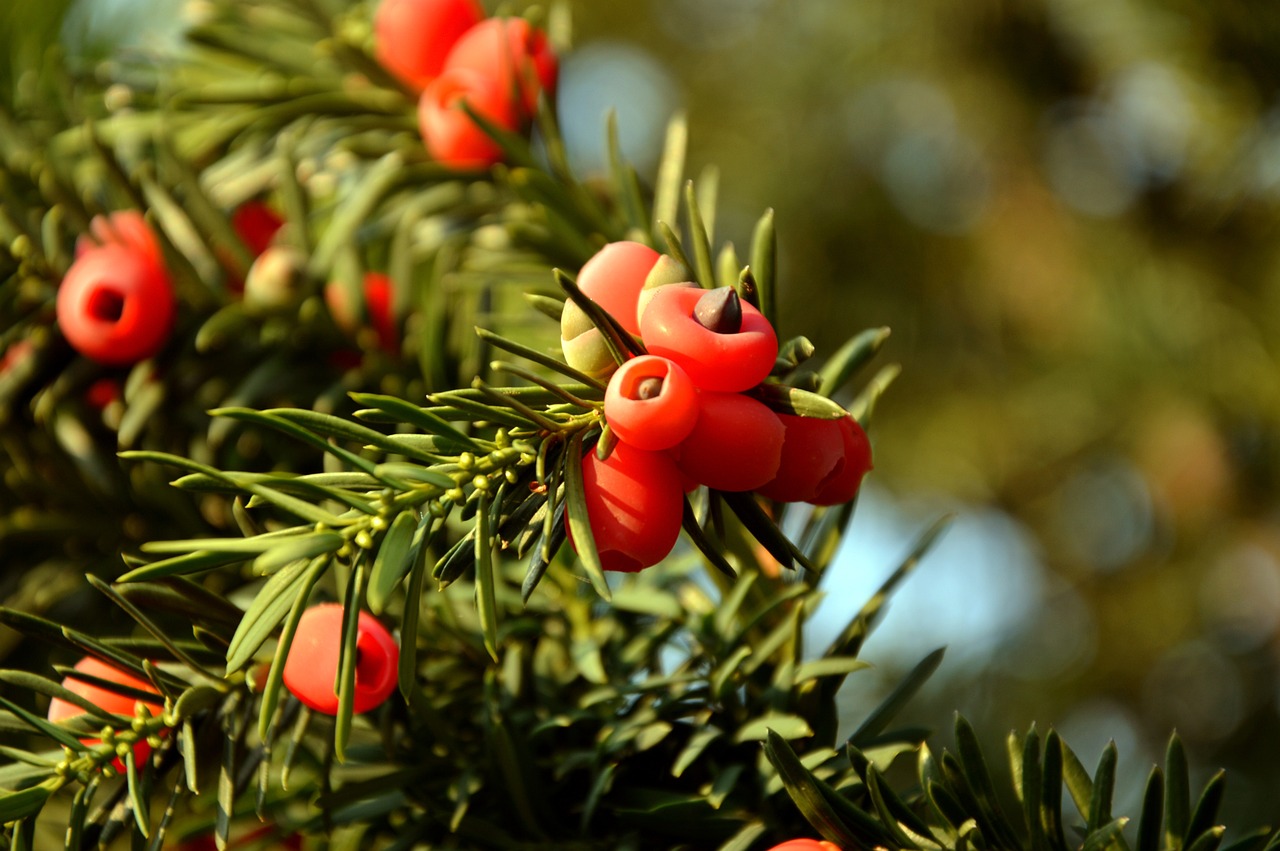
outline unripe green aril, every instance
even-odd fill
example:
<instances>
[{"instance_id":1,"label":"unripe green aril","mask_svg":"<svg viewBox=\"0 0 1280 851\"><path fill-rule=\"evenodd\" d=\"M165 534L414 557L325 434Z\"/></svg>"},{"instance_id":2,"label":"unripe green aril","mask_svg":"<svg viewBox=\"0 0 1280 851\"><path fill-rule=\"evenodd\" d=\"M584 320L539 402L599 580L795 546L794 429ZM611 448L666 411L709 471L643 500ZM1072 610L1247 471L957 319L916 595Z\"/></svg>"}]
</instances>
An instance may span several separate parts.
<instances>
[{"instance_id":1,"label":"unripe green aril","mask_svg":"<svg viewBox=\"0 0 1280 851\"><path fill-rule=\"evenodd\" d=\"M601 331L595 327L586 313L571 300L564 305L561 322L561 348L566 362L572 367L592 377L601 378L610 375L617 367L617 363L610 352Z\"/></svg>"},{"instance_id":2,"label":"unripe green aril","mask_svg":"<svg viewBox=\"0 0 1280 851\"><path fill-rule=\"evenodd\" d=\"M641 323L644 312L659 288L670 286L698 289L698 284L693 281L694 275L687 265L669 255L662 254L650 270L639 293L636 305L636 315L637 327Z\"/></svg>"}]
</instances>

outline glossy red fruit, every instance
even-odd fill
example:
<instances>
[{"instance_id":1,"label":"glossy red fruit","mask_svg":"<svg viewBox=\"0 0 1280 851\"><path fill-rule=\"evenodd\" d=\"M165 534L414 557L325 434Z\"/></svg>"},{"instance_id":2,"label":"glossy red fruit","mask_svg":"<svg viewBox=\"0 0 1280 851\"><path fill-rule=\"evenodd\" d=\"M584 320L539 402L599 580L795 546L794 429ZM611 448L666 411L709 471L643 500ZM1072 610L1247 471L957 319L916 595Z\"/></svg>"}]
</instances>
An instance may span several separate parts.
<instances>
[{"instance_id":1,"label":"glossy red fruit","mask_svg":"<svg viewBox=\"0 0 1280 851\"><path fill-rule=\"evenodd\" d=\"M450 51L461 37L484 18L484 11L476 0L382 0L374 16L374 54L380 64L410 87L419 91L440 74Z\"/></svg>"},{"instance_id":2,"label":"glossy red fruit","mask_svg":"<svg viewBox=\"0 0 1280 851\"><path fill-rule=\"evenodd\" d=\"M673 450L680 470L699 484L723 491L750 491L762 487L775 476L780 465L785 429L777 414L762 403L741 393L699 393L699 417L689 436Z\"/></svg>"},{"instance_id":3,"label":"glossy red fruit","mask_svg":"<svg viewBox=\"0 0 1280 851\"><path fill-rule=\"evenodd\" d=\"M499 162L503 155L502 149L462 108L463 101L475 112L502 129L517 130L520 122L514 101L500 80L466 68L447 69L423 90L419 103L419 127L428 153L438 162L459 169L485 168Z\"/></svg>"},{"instance_id":4,"label":"glossy red fruit","mask_svg":"<svg viewBox=\"0 0 1280 851\"><path fill-rule=\"evenodd\" d=\"M68 677L61 682L63 687L110 713L131 718L135 716L135 700L102 687ZM145 692L158 694L152 684L114 666L93 657L86 656L76 663L75 670L100 679ZM47 718L54 723L85 714L84 710L73 703L54 697L50 702ZM135 763L142 764L150 756L151 748L145 741L139 741L134 747ZM153 716L163 713L163 705L159 703L143 702L149 712ZM80 742L91 747L100 743L98 738L84 738ZM117 770L123 772L126 766L118 758L113 764Z\"/></svg>"},{"instance_id":5,"label":"glossy red fruit","mask_svg":"<svg viewBox=\"0 0 1280 851\"><path fill-rule=\"evenodd\" d=\"M89 233L80 236L77 241L76 250L77 258L94 248L107 245L123 245L141 253L163 268L163 257L158 240L142 214L135 210L119 210L106 215L96 215L91 220Z\"/></svg>"},{"instance_id":6,"label":"glossy red fruit","mask_svg":"<svg viewBox=\"0 0 1280 851\"><path fill-rule=\"evenodd\" d=\"M633 336L640 336L640 326L637 317L637 305L640 292L648 275L662 255L646 245L631 241L609 243L584 264L576 281L578 288L614 317Z\"/></svg>"},{"instance_id":7,"label":"glossy red fruit","mask_svg":"<svg viewBox=\"0 0 1280 851\"><path fill-rule=\"evenodd\" d=\"M283 684L305 705L323 714L336 715L338 710L338 696L335 690L342 637L343 606L337 602L312 606L301 616L283 671ZM358 616L357 661L355 683L354 712L362 713L377 707L389 697L397 685L399 649L395 639L381 622L367 612L361 611Z\"/></svg>"},{"instance_id":8,"label":"glossy red fruit","mask_svg":"<svg viewBox=\"0 0 1280 851\"><path fill-rule=\"evenodd\" d=\"M240 205L232 214L231 223L234 230L255 257L264 253L271 244L273 239L284 223L280 215L263 202L258 200L250 200Z\"/></svg>"},{"instance_id":9,"label":"glossy red fruit","mask_svg":"<svg viewBox=\"0 0 1280 851\"><path fill-rule=\"evenodd\" d=\"M805 839L794 839L772 847L767 851L842 851L838 846L825 840Z\"/></svg>"},{"instance_id":10,"label":"glossy red fruit","mask_svg":"<svg viewBox=\"0 0 1280 851\"><path fill-rule=\"evenodd\" d=\"M72 264L59 288L56 304L57 323L68 342L82 354L101 363L112 365L130 364L156 354L168 338L174 321L175 305L169 276L161 263L134 243L113 243L84 251Z\"/></svg>"},{"instance_id":11,"label":"glossy red fruit","mask_svg":"<svg viewBox=\"0 0 1280 851\"><path fill-rule=\"evenodd\" d=\"M853 416L836 421L843 441L841 460L819 485L816 497L810 501L817 505L835 505L850 501L857 495L864 476L873 468L871 445L865 432Z\"/></svg>"},{"instance_id":12,"label":"glossy red fruit","mask_svg":"<svg viewBox=\"0 0 1280 851\"><path fill-rule=\"evenodd\" d=\"M787 414L777 414L786 429L779 468L773 479L756 491L761 495L780 502L811 502L818 497L819 488L844 460L842 428L838 421L803 417Z\"/></svg>"},{"instance_id":13,"label":"glossy red fruit","mask_svg":"<svg viewBox=\"0 0 1280 851\"><path fill-rule=\"evenodd\" d=\"M674 463L666 453L647 451L619 442L605 462L598 459L594 448L587 450L582 461L583 483L589 521L596 547L605 570L635 572L658 563L670 553L679 535L683 511L683 491L679 474Z\"/></svg>"},{"instance_id":14,"label":"glossy red fruit","mask_svg":"<svg viewBox=\"0 0 1280 851\"><path fill-rule=\"evenodd\" d=\"M468 30L456 43L446 59L445 71L468 70L482 75L496 82L504 94L519 91L520 118L527 119L535 113L539 93L545 91L549 99L554 95L558 73L558 60L544 33L521 18L505 17L485 20Z\"/></svg>"},{"instance_id":15,"label":"glossy red fruit","mask_svg":"<svg viewBox=\"0 0 1280 851\"><path fill-rule=\"evenodd\" d=\"M723 333L707 328L695 314L702 300L718 297L717 291L665 285L656 290L645 310L640 324L641 336L649 353L669 358L682 366L700 389L721 392L745 391L761 383L771 372L779 350L776 335L767 319L748 303L740 301L741 319L739 330Z\"/></svg>"},{"instance_id":16,"label":"glossy red fruit","mask_svg":"<svg viewBox=\"0 0 1280 851\"><path fill-rule=\"evenodd\" d=\"M696 390L687 374L671 360L651 355L635 357L624 364L611 376L605 395L604 410L606 419L618 439L639 449L664 450L676 445L687 437L696 423L699 409Z\"/></svg>"}]
</instances>

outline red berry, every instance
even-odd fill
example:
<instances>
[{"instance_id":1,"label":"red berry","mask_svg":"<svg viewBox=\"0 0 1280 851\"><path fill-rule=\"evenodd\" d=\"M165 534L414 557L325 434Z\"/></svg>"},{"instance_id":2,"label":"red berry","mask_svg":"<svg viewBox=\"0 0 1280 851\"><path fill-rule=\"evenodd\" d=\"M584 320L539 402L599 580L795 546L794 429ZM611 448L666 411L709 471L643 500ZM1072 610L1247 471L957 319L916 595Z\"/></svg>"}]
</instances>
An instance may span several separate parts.
<instances>
[{"instance_id":1,"label":"red berry","mask_svg":"<svg viewBox=\"0 0 1280 851\"><path fill-rule=\"evenodd\" d=\"M498 80L466 68L447 69L424 89L419 102L419 127L427 149L432 158L454 168L485 168L501 160L503 155L501 148L460 106L464 100L474 111L502 129L514 130L520 125L512 98Z\"/></svg>"},{"instance_id":2,"label":"red berry","mask_svg":"<svg viewBox=\"0 0 1280 851\"><path fill-rule=\"evenodd\" d=\"M664 453L647 451L619 442L606 461L600 461L592 448L585 453L582 464L584 492L591 530L604 570L634 572L658 563L669 554L679 536L683 512L683 491L679 474L672 459Z\"/></svg>"},{"instance_id":3,"label":"red berry","mask_svg":"<svg viewBox=\"0 0 1280 851\"><path fill-rule=\"evenodd\" d=\"M637 314L637 302L647 276L662 255L645 244L629 241L609 243L584 264L580 271L576 282L579 289L612 315L627 332L635 336L641 335Z\"/></svg>"},{"instance_id":4,"label":"red berry","mask_svg":"<svg viewBox=\"0 0 1280 851\"><path fill-rule=\"evenodd\" d=\"M865 474L872 469L872 451L867 435L854 417L850 416L837 421L843 443L841 460L819 485L816 497L810 501L817 505L835 505L851 501L857 494Z\"/></svg>"},{"instance_id":5,"label":"red berry","mask_svg":"<svg viewBox=\"0 0 1280 851\"><path fill-rule=\"evenodd\" d=\"M387 352L395 352L398 348L398 334L392 311L393 284L387 275L377 272L366 272L364 278L364 294L369 321L377 334L380 346Z\"/></svg>"},{"instance_id":6,"label":"red berry","mask_svg":"<svg viewBox=\"0 0 1280 851\"><path fill-rule=\"evenodd\" d=\"M820 487L842 462L844 455L842 430L839 421L803 417L787 414L777 414L786 429L779 468L773 479L756 491L761 495L780 502L810 502L816 499Z\"/></svg>"},{"instance_id":7,"label":"red berry","mask_svg":"<svg viewBox=\"0 0 1280 851\"><path fill-rule=\"evenodd\" d=\"M110 713L131 718L135 716L135 700L102 687L68 677L61 682L63 687ZM97 658L86 656L76 663L75 670L100 679L145 692L157 694L152 684ZM47 718L54 723L85 714L85 710L70 702L54 697L49 704ZM144 741L139 741L134 747L135 763L142 764L149 756L152 748ZM163 705L156 703L144 702L151 715L155 716L163 713ZM80 742L91 747L101 742L95 738L84 738ZM118 758L113 764L117 770L123 772L126 766Z\"/></svg>"},{"instance_id":8,"label":"red berry","mask_svg":"<svg viewBox=\"0 0 1280 851\"><path fill-rule=\"evenodd\" d=\"M699 393L699 417L690 435L674 449L680 470L699 484L723 491L751 491L763 486L775 476L779 467L785 430L777 415L761 402L739 393Z\"/></svg>"},{"instance_id":9,"label":"red berry","mask_svg":"<svg viewBox=\"0 0 1280 851\"><path fill-rule=\"evenodd\" d=\"M283 219L273 210L263 202L256 200L250 200L240 205L232 214L231 221L234 230L255 257L264 253L271 244L273 239L284 223Z\"/></svg>"},{"instance_id":10,"label":"red berry","mask_svg":"<svg viewBox=\"0 0 1280 851\"><path fill-rule=\"evenodd\" d=\"M338 710L338 696L335 690L342 638L343 605L336 603L326 603L309 608L301 617L283 671L283 684L305 705L323 714L336 715ZM396 641L387 629L370 613L362 611L358 614L357 660L355 681L354 712L363 713L379 706L391 695L397 685L399 650Z\"/></svg>"},{"instance_id":11,"label":"red berry","mask_svg":"<svg viewBox=\"0 0 1280 851\"><path fill-rule=\"evenodd\" d=\"M135 210L119 210L106 215L96 215L91 220L89 234L82 235L77 241L76 250L77 258L96 247L117 244L132 248L150 258L158 265L163 266L163 258L159 243L143 215Z\"/></svg>"},{"instance_id":12,"label":"red berry","mask_svg":"<svg viewBox=\"0 0 1280 851\"><path fill-rule=\"evenodd\" d=\"M175 306L170 280L164 267L137 243L106 244L84 251L73 263L63 280L57 296L56 311L58 324L67 340L82 354L101 363L112 365L129 364L154 355L168 338L174 319Z\"/></svg>"},{"instance_id":13,"label":"red berry","mask_svg":"<svg viewBox=\"0 0 1280 851\"><path fill-rule=\"evenodd\" d=\"M778 346L776 335L769 321L750 304L733 299L741 310L740 326L737 331L723 332L714 330L703 323L696 314L700 306L719 298L718 291L666 285L657 289L645 310L640 324L641 334L648 352L671 359L685 369L699 389L726 392L744 391L757 385L769 375L777 358Z\"/></svg>"},{"instance_id":14,"label":"red berry","mask_svg":"<svg viewBox=\"0 0 1280 851\"><path fill-rule=\"evenodd\" d=\"M539 92L544 90L550 98L554 93L558 72L558 60L544 33L520 17L486 19L468 30L453 47L445 62L445 71L464 69L479 73L498 84L504 94L518 90L521 95L522 117L532 116L536 109Z\"/></svg>"},{"instance_id":15,"label":"red berry","mask_svg":"<svg viewBox=\"0 0 1280 851\"><path fill-rule=\"evenodd\" d=\"M787 841L772 847L767 851L842 851L839 847L829 841L810 839L796 839Z\"/></svg>"},{"instance_id":16,"label":"red berry","mask_svg":"<svg viewBox=\"0 0 1280 851\"><path fill-rule=\"evenodd\" d=\"M85 391L85 401L95 409L102 410L120 398L121 392L119 381L111 377L103 377L94 381Z\"/></svg>"},{"instance_id":17,"label":"red berry","mask_svg":"<svg viewBox=\"0 0 1280 851\"><path fill-rule=\"evenodd\" d=\"M651 355L635 357L624 364L611 376L605 396L604 411L610 427L620 440L639 449L662 450L672 447L686 438L695 425L698 414L697 392L687 374L672 361Z\"/></svg>"},{"instance_id":18,"label":"red berry","mask_svg":"<svg viewBox=\"0 0 1280 851\"><path fill-rule=\"evenodd\" d=\"M475 0L382 0L374 16L375 56L382 66L414 90L420 90L439 75L450 51L465 32L484 19L484 11Z\"/></svg>"}]
</instances>

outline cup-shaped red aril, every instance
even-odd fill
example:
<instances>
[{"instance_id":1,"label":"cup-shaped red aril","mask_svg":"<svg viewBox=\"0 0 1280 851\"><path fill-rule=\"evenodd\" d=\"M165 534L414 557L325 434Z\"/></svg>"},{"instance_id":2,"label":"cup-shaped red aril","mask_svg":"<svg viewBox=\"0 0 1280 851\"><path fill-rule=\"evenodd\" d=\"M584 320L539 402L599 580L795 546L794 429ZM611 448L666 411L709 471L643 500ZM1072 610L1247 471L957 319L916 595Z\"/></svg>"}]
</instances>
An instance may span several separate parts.
<instances>
[{"instance_id":1,"label":"cup-shaped red aril","mask_svg":"<svg viewBox=\"0 0 1280 851\"><path fill-rule=\"evenodd\" d=\"M742 394L702 392L698 395L699 409L698 420L687 438L673 450L680 470L688 477L701 484L718 490L735 492L755 490L770 481L778 472L786 430L777 415L763 403Z\"/></svg>"},{"instance_id":2,"label":"cup-shaped red aril","mask_svg":"<svg viewBox=\"0 0 1280 851\"><path fill-rule=\"evenodd\" d=\"M829 841L804 838L791 840L772 847L767 851L840 851L839 847Z\"/></svg>"},{"instance_id":3,"label":"cup-shaped red aril","mask_svg":"<svg viewBox=\"0 0 1280 851\"><path fill-rule=\"evenodd\" d=\"M741 320L739 330L723 334L705 326L696 314L701 301L717 297L716 291L666 285L656 290L641 319L641 336L649 353L669 358L684 368L699 389L721 392L741 392L760 384L772 371L779 350L776 334L767 319L748 303L740 302Z\"/></svg>"},{"instance_id":4,"label":"cup-shaped red aril","mask_svg":"<svg viewBox=\"0 0 1280 851\"><path fill-rule=\"evenodd\" d=\"M864 477L873 468L871 447L868 437L857 420L850 416L836 421L842 440L842 452L840 461L819 485L815 498L809 501L816 505L836 505L848 502L856 496Z\"/></svg>"},{"instance_id":5,"label":"cup-shaped red aril","mask_svg":"<svg viewBox=\"0 0 1280 851\"><path fill-rule=\"evenodd\" d=\"M696 423L698 415L697 392L685 371L669 359L646 354L627 361L612 375L606 391L604 409L606 419L618 439L640 449L657 451L673 447L687 437Z\"/></svg>"},{"instance_id":6,"label":"cup-shaped red aril","mask_svg":"<svg viewBox=\"0 0 1280 851\"><path fill-rule=\"evenodd\" d=\"M485 17L483 10L476 0L381 0L373 19L375 57L383 67L410 87L419 91L440 74L450 51L462 36Z\"/></svg>"},{"instance_id":7,"label":"cup-shaped red aril","mask_svg":"<svg viewBox=\"0 0 1280 851\"><path fill-rule=\"evenodd\" d=\"M558 73L558 60L544 33L522 18L504 17L485 20L472 27L455 43L446 60L443 73L459 69L478 73L493 81L504 93L519 91L522 120L534 115L540 90L545 91L549 98L554 95Z\"/></svg>"},{"instance_id":8,"label":"cup-shaped red aril","mask_svg":"<svg viewBox=\"0 0 1280 851\"><path fill-rule=\"evenodd\" d=\"M61 682L63 687L109 713L132 719L136 713L136 699L94 684L68 677ZM98 679L159 696L151 683L94 657L86 656L76 663L75 670ZM52 698L46 715L50 721L55 723L85 714L85 710L73 703L59 698ZM135 762L141 765L150 756L151 748L145 741L138 741L134 747ZM159 715L164 711L161 703L143 702L151 716ZM85 738L80 740L84 745L91 747L100 743L98 738ZM119 758L112 762L117 771L123 772L126 767Z\"/></svg>"},{"instance_id":9,"label":"cup-shaped red aril","mask_svg":"<svg viewBox=\"0 0 1280 851\"><path fill-rule=\"evenodd\" d=\"M337 715L339 699L335 689L342 639L343 605L336 603L326 603L310 607L300 618L283 672L283 684L305 705L316 711L329 715ZM366 611L358 614L357 656L353 712L362 713L380 706L397 687L399 648L394 638L382 623Z\"/></svg>"},{"instance_id":10,"label":"cup-shaped red aril","mask_svg":"<svg viewBox=\"0 0 1280 851\"><path fill-rule=\"evenodd\" d=\"M484 168L499 162L503 156L502 148L471 117L462 107L463 101L476 113L498 127L507 130L516 130L519 122L512 94L501 81L467 68L447 69L423 90L419 103L419 126L428 153L438 162L456 168Z\"/></svg>"},{"instance_id":11,"label":"cup-shaped red aril","mask_svg":"<svg viewBox=\"0 0 1280 851\"><path fill-rule=\"evenodd\" d=\"M153 257L129 244L112 243L87 250L74 261L64 278L57 295L56 314L59 327L70 344L83 355L106 365L131 364L157 353L168 338L173 324L175 308L172 287L167 272Z\"/></svg>"},{"instance_id":12,"label":"cup-shaped red aril","mask_svg":"<svg viewBox=\"0 0 1280 851\"><path fill-rule=\"evenodd\" d=\"M773 479L756 491L761 495L778 502L810 502L817 498L819 487L842 461L844 455L842 429L838 421L804 417L782 413L777 415L786 429L779 468Z\"/></svg>"},{"instance_id":13,"label":"cup-shaped red aril","mask_svg":"<svg viewBox=\"0 0 1280 851\"><path fill-rule=\"evenodd\" d=\"M637 305L640 292L650 271L662 255L646 245L631 241L609 243L584 264L580 271L576 282L579 289L615 318L626 331L634 336L639 336L640 330L637 314Z\"/></svg>"},{"instance_id":14,"label":"cup-shaped red aril","mask_svg":"<svg viewBox=\"0 0 1280 851\"><path fill-rule=\"evenodd\" d=\"M587 450L582 461L584 493L591 532L603 567L611 571L634 572L658 563L670 553L679 535L682 522L684 493L678 469L668 454L644 450L619 442L606 460L599 460L594 448ZM576 547L570 532L569 541Z\"/></svg>"}]
</instances>

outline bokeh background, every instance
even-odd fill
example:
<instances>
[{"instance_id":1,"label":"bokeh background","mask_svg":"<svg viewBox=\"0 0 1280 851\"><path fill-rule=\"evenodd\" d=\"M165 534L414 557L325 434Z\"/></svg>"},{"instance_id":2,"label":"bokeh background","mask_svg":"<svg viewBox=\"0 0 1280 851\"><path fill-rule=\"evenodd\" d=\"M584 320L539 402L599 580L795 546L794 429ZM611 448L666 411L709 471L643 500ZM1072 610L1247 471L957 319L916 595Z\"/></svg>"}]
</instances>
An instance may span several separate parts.
<instances>
[{"instance_id":1,"label":"bokeh background","mask_svg":"<svg viewBox=\"0 0 1280 851\"><path fill-rule=\"evenodd\" d=\"M777 210L783 288L782 335L805 333L827 354L857 329L885 325L894 329L885 356L904 367L873 421L877 471L866 487L813 639L820 641L885 578L934 518L956 511L956 523L895 600L866 655L878 668L853 678L846 694L851 720L927 651L948 644L947 660L908 716L945 731L959 708L996 748L1010 729L1054 725L1090 767L1109 738L1120 746L1120 797L1130 805L1173 728L1184 738L1198 779L1223 766L1231 772L1225 820L1236 829L1280 821L1280 676L1280 107L1280 7L1237 0L971 0L965 3L813 0L640 0L619 4L572 0L573 49L564 62L559 109L573 160L585 174L602 168L604 111L616 107L625 149L644 175L652 175L668 117L680 110L689 116L691 166L720 168L716 237L747 245L755 218L768 206ZM70 57L102 57L117 45L148 46L177 37L179 4L137 0L50 1L0 5L0 86L7 90L57 42Z\"/></svg>"}]
</instances>

